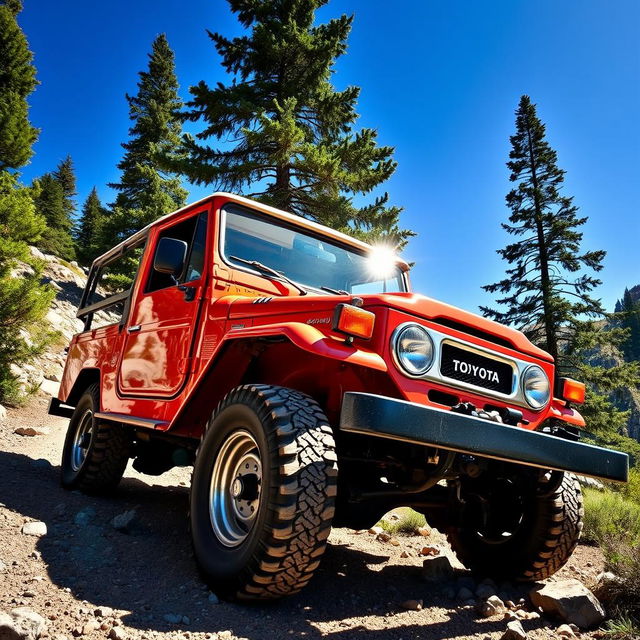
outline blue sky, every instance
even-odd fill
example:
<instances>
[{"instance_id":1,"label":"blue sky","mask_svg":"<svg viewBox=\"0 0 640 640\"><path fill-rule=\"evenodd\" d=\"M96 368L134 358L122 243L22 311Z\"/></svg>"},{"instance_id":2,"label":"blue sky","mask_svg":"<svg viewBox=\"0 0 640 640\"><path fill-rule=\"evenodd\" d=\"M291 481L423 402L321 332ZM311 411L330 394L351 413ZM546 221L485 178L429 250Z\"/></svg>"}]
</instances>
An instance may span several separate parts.
<instances>
[{"instance_id":1,"label":"blue sky","mask_svg":"<svg viewBox=\"0 0 640 640\"><path fill-rule=\"evenodd\" d=\"M560 166L567 171L565 191L590 219L584 229L584 248L604 248L607 252L599 294L609 309L626 287L640 283L640 39L640 4L635 0L456 1L409 0L405 2L333 0L318 12L320 22L343 13L356 13L348 53L337 62L334 83L338 88L356 84L362 88L359 104L360 125L378 129L380 142L394 146L398 169L386 186L393 203L405 207L401 223L419 233L403 254L416 264L412 274L414 289L472 311L493 300L479 288L502 277L505 266L494 252L508 240L499 225L509 215L503 199L510 187L506 165L518 97L527 92L536 103L552 146L558 151ZM34 52L40 85L31 99L31 121L42 130L32 163L22 171L25 182L51 169L68 154L73 156L78 176L79 204L95 184L104 203L113 199L106 183L118 180L117 166L129 125L125 92L135 93L138 71L145 68L152 39L164 31L175 53L182 98L188 98L188 87L200 81L228 81L204 29L235 35L241 31L224 0L142 0L109 2L27 0L19 19ZM193 201L211 190L188 186Z\"/></svg>"}]
</instances>

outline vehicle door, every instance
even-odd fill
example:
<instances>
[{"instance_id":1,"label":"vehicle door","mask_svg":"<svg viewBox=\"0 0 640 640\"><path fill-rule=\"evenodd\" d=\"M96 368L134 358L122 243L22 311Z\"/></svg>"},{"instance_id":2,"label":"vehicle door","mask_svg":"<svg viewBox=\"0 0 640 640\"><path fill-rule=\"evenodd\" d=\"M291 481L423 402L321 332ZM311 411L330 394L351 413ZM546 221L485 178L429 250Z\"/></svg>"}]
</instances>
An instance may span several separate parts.
<instances>
[{"instance_id":1,"label":"vehicle door","mask_svg":"<svg viewBox=\"0 0 640 640\"><path fill-rule=\"evenodd\" d=\"M166 227L161 227L151 239L153 244L146 270L146 282L142 283L134 305L130 313L118 379L119 392L124 396L173 397L179 393L189 375L195 330L205 279L208 215L206 211L200 211ZM162 272L156 269L159 247L163 237L186 245L182 272L177 274Z\"/></svg>"}]
</instances>

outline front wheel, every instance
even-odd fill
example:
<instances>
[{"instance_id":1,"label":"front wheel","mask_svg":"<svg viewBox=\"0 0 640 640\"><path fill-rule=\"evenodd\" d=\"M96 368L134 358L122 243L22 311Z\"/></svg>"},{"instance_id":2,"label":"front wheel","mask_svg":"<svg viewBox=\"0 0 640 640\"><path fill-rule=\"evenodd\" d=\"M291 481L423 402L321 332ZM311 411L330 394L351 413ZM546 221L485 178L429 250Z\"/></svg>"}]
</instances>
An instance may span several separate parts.
<instances>
[{"instance_id":1,"label":"front wheel","mask_svg":"<svg viewBox=\"0 0 640 640\"><path fill-rule=\"evenodd\" d=\"M190 495L190 520L195 556L202 574L214 591L227 598L260 600L277 598L298 592L310 579L324 552L334 513L337 477L337 462L332 431L325 416L316 402L302 393L281 387L264 385L245 385L232 390L222 401L211 418L196 455Z\"/></svg>"},{"instance_id":2,"label":"front wheel","mask_svg":"<svg viewBox=\"0 0 640 640\"><path fill-rule=\"evenodd\" d=\"M448 539L459 560L470 569L486 577L531 582L545 579L557 572L568 560L576 547L582 530L584 513L581 489L575 475L550 472L541 477L498 475L488 478L463 481L459 495L462 499L458 525L448 530Z\"/></svg>"}]
</instances>

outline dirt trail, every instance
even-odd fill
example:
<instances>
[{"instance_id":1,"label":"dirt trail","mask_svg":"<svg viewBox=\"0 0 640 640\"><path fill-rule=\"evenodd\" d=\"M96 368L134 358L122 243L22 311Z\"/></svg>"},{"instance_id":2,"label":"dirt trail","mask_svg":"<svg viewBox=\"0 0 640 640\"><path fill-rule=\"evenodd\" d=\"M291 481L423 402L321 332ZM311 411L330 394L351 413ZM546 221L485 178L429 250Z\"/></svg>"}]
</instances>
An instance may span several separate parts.
<instances>
[{"instance_id":1,"label":"dirt trail","mask_svg":"<svg viewBox=\"0 0 640 640\"><path fill-rule=\"evenodd\" d=\"M48 636L56 640L82 635L92 640L120 634L118 639L185 638L230 640L237 637L259 640L291 637L380 640L501 638L507 624L500 616L481 620L473 607L465 607L452 596L464 581L428 584L421 577L422 558L417 555L425 543L441 547L444 553L451 553L441 535L434 531L429 538L402 537L398 547L376 540L374 536L345 529L334 529L326 556L310 585L300 594L272 605L248 606L216 602L197 575L187 530L188 469L174 470L156 479L141 475L129 468L117 494L109 498L91 498L59 487L59 462L67 421L46 415L47 398L39 396L22 409L10 409L7 421L0 423L0 612L24 604L49 619ZM559 577L581 577L587 584L603 567L599 550L582 546ZM555 638L555 624L543 619L522 621L530 639ZM111 526L111 519L129 509L137 509L133 529L128 535ZM48 533L39 538L20 533L24 523L33 520L46 522ZM15 435L15 427L45 427L49 433L32 437ZM399 604L410 599L423 599L423 611L404 611ZM93 611L100 606L116 610L96 616ZM513 599L524 594L513 587ZM117 633L110 629L119 624Z\"/></svg>"}]
</instances>

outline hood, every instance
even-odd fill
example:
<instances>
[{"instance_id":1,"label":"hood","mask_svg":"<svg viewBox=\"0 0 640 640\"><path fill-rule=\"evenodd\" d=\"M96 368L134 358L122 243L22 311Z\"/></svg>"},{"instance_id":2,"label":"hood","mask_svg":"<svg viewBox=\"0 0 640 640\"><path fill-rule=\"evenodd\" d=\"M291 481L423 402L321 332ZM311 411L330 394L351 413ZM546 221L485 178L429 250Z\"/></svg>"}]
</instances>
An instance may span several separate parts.
<instances>
[{"instance_id":1,"label":"hood","mask_svg":"<svg viewBox=\"0 0 640 640\"><path fill-rule=\"evenodd\" d=\"M390 307L407 313L462 332L479 337L488 334L485 339L491 340L513 348L521 352L552 363L554 359L545 351L537 347L521 332L474 313L469 312L419 294L411 293L393 293L362 296L366 307L371 307L379 305Z\"/></svg>"}]
</instances>

